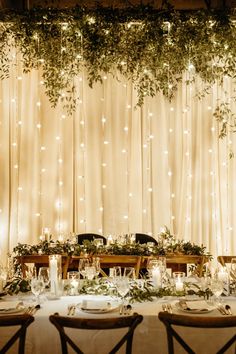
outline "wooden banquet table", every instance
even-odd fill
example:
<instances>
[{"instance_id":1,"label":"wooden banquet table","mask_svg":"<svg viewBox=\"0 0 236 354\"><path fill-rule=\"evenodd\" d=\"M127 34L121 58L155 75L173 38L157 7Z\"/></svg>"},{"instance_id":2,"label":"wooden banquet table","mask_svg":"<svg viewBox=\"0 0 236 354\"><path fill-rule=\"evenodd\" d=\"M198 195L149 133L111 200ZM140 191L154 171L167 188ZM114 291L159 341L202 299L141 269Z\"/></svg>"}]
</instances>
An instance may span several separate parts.
<instances>
[{"instance_id":1,"label":"wooden banquet table","mask_svg":"<svg viewBox=\"0 0 236 354\"><path fill-rule=\"evenodd\" d=\"M165 256L166 260L167 266L175 271L186 271L187 264L195 264L198 276L202 276L203 268L204 264L209 260L209 256L205 255L193 255L173 254L169 254ZM137 257L137 271L136 275L138 275L139 269L143 269L146 268L149 256L118 255L103 255L99 254L93 256L101 257L104 268L111 267L119 264L121 258L123 258L121 263L125 266L134 266L134 258ZM49 264L49 260L48 255L31 254L33 255L26 255L18 256L17 259L22 268L23 273L24 277L27 263L33 263L38 268ZM66 254L62 254L62 274L64 279L66 279L68 270L78 269L79 259L80 261L81 256L70 256ZM124 262L126 258L127 262Z\"/></svg>"},{"instance_id":2,"label":"wooden banquet table","mask_svg":"<svg viewBox=\"0 0 236 354\"><path fill-rule=\"evenodd\" d=\"M28 329L26 340L26 354L61 354L61 349L60 344L59 335L56 329L49 321L49 315L57 312L61 315L67 315L68 304L79 304L85 299L89 300L93 299L104 300L104 297L92 295L80 295L78 296L64 296L57 300L47 300L41 303L41 308L35 313L35 320ZM135 330L133 345L133 354L167 354L167 340L164 326L158 318L158 314L162 309L162 304L167 302L172 303L174 311L178 312L174 305L176 298L170 298L166 299L162 298L152 302L138 303L133 304L133 311L143 315L143 321ZM218 329L184 329L181 331L187 334L187 342L192 345L197 354L211 354L216 352L219 345L224 343L228 339L235 333L235 328L231 328L226 330ZM109 343L119 338L114 330L103 331L75 330L70 330L79 341L82 349L87 354L107 354L112 345ZM87 317L104 317L120 316L118 310L104 314L87 314L78 309L74 316ZM236 298L228 298L224 301L231 306L233 314L236 314ZM9 332L9 328L5 329L1 329L0 343ZM222 316L216 309L211 312L200 316ZM18 298L26 303L29 301L29 296ZM226 352L228 354L235 354L235 346ZM178 347L177 354L181 354L185 352ZM16 349L9 353L16 354ZM221 331L219 336L217 331ZM124 353L123 350L118 353Z\"/></svg>"}]
</instances>

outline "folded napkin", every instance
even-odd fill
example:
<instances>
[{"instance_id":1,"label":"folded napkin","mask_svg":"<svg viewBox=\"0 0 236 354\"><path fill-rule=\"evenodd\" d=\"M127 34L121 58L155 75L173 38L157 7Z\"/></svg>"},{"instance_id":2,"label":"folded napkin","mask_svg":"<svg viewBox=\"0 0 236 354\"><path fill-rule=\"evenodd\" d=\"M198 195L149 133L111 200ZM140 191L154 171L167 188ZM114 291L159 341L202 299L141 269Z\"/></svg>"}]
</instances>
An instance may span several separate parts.
<instances>
[{"instance_id":1,"label":"folded napkin","mask_svg":"<svg viewBox=\"0 0 236 354\"><path fill-rule=\"evenodd\" d=\"M8 311L17 309L18 307L21 303L22 302L16 301L1 301L0 304L0 311Z\"/></svg>"},{"instance_id":2,"label":"folded napkin","mask_svg":"<svg viewBox=\"0 0 236 354\"><path fill-rule=\"evenodd\" d=\"M81 305L81 309L88 310L107 310L110 305L110 303L106 301L90 300L83 300Z\"/></svg>"},{"instance_id":3,"label":"folded napkin","mask_svg":"<svg viewBox=\"0 0 236 354\"><path fill-rule=\"evenodd\" d=\"M199 311L200 312L207 312L213 309L211 305L210 307L204 300L202 301L188 301L180 300L179 303L178 303L181 309L186 311L193 312Z\"/></svg>"}]
</instances>

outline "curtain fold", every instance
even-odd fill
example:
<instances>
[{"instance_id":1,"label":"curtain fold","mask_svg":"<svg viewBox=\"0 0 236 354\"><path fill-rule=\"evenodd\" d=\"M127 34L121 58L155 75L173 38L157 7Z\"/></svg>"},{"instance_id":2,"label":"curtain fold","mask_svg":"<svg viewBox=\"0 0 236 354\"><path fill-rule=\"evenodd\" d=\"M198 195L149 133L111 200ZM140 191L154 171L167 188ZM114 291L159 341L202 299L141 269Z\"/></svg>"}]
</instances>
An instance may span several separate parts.
<instances>
[{"instance_id":1,"label":"curtain fold","mask_svg":"<svg viewBox=\"0 0 236 354\"><path fill-rule=\"evenodd\" d=\"M157 238L161 227L167 225L178 238L205 245L212 254L233 254L236 246L234 239L236 187L234 183L236 171L236 159L229 159L229 150L235 146L235 137L231 133L223 140L219 140L218 124L212 117L218 98L223 96L224 89L214 84L208 95L200 101L195 95L202 84L200 79L189 86L181 83L174 99L170 102L160 94L152 98L146 96L143 107L136 107L137 97L133 84L124 79L116 80L109 74L102 84L96 84L92 89L88 86L85 73L74 80L80 96L76 111L69 117L60 103L53 109L44 93L41 74L36 70L18 77L19 68L13 67L10 78L0 82L0 248L2 261L6 261L6 254L19 242L32 244L38 242L43 227L49 227L54 238L69 237L70 233L95 232L103 235L139 232L149 233ZM234 85L228 78L227 89L233 91ZM235 104L231 101L231 108L235 112Z\"/></svg>"}]
</instances>

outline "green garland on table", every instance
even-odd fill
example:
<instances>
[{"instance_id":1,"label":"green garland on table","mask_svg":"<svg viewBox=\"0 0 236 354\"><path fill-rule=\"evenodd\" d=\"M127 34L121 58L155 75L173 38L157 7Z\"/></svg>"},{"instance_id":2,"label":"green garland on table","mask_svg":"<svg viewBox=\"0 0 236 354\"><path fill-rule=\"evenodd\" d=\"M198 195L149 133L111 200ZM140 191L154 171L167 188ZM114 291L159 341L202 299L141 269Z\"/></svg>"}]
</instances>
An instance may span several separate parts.
<instances>
[{"instance_id":1,"label":"green garland on table","mask_svg":"<svg viewBox=\"0 0 236 354\"><path fill-rule=\"evenodd\" d=\"M164 231L159 236L160 241L157 244L150 248L147 244L131 243L122 244L115 242L110 245L97 247L95 243L87 240L83 241L83 245L75 244L68 240L64 242L56 241L42 241L35 245L21 244L20 242L13 250L13 254L16 256L43 254L65 254L72 255L91 254L130 255L138 255L142 256L159 255L177 254L190 255L210 255L206 251L206 247L202 245L200 246L190 242L191 241L176 240L174 236L170 234L169 229L165 226Z\"/></svg>"},{"instance_id":2,"label":"green garland on table","mask_svg":"<svg viewBox=\"0 0 236 354\"><path fill-rule=\"evenodd\" d=\"M184 282L184 290L180 292L176 292L174 288L170 283L166 285L162 288L157 289L153 287L150 281L143 279L142 285L137 281L131 284L129 292L127 296L131 303L136 302L140 302L153 301L157 298L161 298L167 296L175 296L177 297L182 296L191 295L208 298L212 295L212 291L208 288L204 290L197 284L189 282ZM116 291L115 285L113 283L109 278L98 278L93 280L83 280L82 285L79 290L79 294L81 294L119 296ZM30 279L24 279L20 276L16 276L9 280L3 290L10 295L19 294L17 293L21 292L25 293L30 291ZM64 289L65 293L70 291L70 285L65 283Z\"/></svg>"}]
</instances>

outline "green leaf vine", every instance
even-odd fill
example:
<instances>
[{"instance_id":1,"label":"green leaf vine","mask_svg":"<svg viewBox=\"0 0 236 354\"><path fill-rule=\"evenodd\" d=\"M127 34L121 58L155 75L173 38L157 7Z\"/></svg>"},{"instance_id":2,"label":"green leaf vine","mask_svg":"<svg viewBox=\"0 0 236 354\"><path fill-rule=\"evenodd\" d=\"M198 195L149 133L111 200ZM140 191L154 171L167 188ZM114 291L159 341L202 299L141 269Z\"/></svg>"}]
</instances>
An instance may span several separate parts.
<instances>
[{"instance_id":1,"label":"green leaf vine","mask_svg":"<svg viewBox=\"0 0 236 354\"><path fill-rule=\"evenodd\" d=\"M102 82L108 73L119 79L121 75L132 82L138 93L138 105L142 105L146 96L154 96L161 91L170 101L173 97L179 82L183 81L183 73L190 72L186 83L194 82L196 76L200 77L208 87L216 82L223 83L225 75L235 80L236 72L236 28L234 18L234 11L226 8L222 9L212 9L193 11L176 11L165 1L166 6L158 10L146 5L142 5L124 9L99 7L93 9L79 6L64 9L50 8L33 8L25 12L5 11L0 12L0 78L3 79L9 76L11 66L16 64L18 57L25 73L35 69L41 69L45 91L53 107L61 102L68 113L72 114L76 108L79 97L75 83L85 68L88 82L91 87L97 82ZM229 106L225 107L225 103L219 103L215 111L214 116L220 124L219 138L225 137L228 132L235 132L236 126L235 117L230 114ZM12 48L17 52L12 56Z\"/></svg>"}]
</instances>

